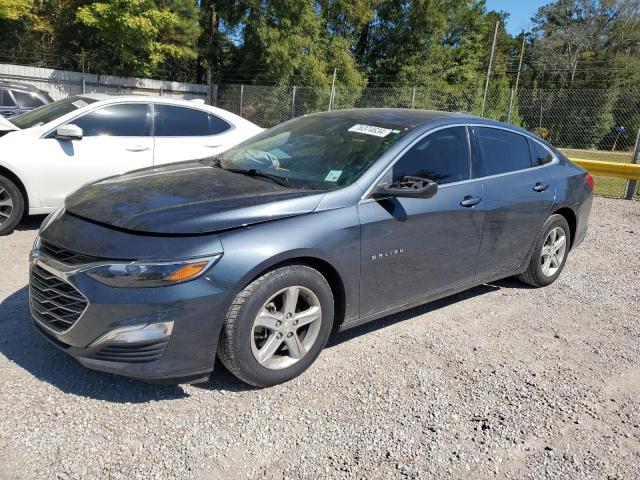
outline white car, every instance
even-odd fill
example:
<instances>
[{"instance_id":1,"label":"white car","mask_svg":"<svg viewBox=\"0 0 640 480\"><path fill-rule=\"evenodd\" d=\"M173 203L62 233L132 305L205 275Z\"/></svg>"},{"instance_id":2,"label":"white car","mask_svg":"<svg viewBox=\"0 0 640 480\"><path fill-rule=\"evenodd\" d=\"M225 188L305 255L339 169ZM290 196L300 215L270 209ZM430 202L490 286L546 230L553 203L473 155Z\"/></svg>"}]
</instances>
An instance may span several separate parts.
<instances>
[{"instance_id":1,"label":"white car","mask_svg":"<svg viewBox=\"0 0 640 480\"><path fill-rule=\"evenodd\" d=\"M28 214L45 214L53 211L62 204L66 196L84 184L106 177L149 166L209 157L218 154L264 130L254 124L230 112L193 101L143 96L111 96L104 94L88 94L65 98L10 119L0 119L0 235L10 233L28 208Z\"/></svg>"}]
</instances>

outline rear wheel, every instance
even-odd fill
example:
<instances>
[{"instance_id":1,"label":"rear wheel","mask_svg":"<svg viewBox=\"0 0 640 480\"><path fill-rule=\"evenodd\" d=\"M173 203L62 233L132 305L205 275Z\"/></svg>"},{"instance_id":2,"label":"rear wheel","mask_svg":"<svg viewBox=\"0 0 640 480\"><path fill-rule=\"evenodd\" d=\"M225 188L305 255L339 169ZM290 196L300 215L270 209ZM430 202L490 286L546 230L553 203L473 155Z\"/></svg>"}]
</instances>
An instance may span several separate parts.
<instances>
[{"instance_id":1,"label":"rear wheel","mask_svg":"<svg viewBox=\"0 0 640 480\"><path fill-rule=\"evenodd\" d=\"M523 274L519 275L519 279L528 284L535 287L541 287L549 285L555 281L560 274L564 267L569 249L571 237L570 229L566 220L562 215L554 214L549 217L542 228L542 233L536 243L528 269Z\"/></svg>"},{"instance_id":2,"label":"rear wheel","mask_svg":"<svg viewBox=\"0 0 640 480\"><path fill-rule=\"evenodd\" d=\"M5 235L11 233L22 218L24 211L24 199L22 194L18 187L10 180L4 176L0 176L0 235Z\"/></svg>"},{"instance_id":3,"label":"rear wheel","mask_svg":"<svg viewBox=\"0 0 640 480\"><path fill-rule=\"evenodd\" d=\"M333 296L326 279L316 270L305 265L287 265L267 273L253 282L238 294L230 308L220 337L218 356L226 367L241 380L255 386L265 387L288 381L304 372L318 357L330 334L333 322Z\"/></svg>"}]
</instances>

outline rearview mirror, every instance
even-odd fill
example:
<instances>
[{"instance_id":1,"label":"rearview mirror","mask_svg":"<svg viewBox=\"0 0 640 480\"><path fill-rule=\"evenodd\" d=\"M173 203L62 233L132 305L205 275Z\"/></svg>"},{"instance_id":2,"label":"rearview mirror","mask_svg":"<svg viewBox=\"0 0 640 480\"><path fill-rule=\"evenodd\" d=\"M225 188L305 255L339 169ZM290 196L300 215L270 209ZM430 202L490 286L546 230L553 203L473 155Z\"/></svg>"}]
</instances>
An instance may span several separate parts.
<instances>
[{"instance_id":1,"label":"rearview mirror","mask_svg":"<svg viewBox=\"0 0 640 480\"><path fill-rule=\"evenodd\" d=\"M373 198L388 197L428 198L432 197L437 193L438 187L437 183L425 178L405 176L401 182L390 184L383 183L376 186L372 193Z\"/></svg>"},{"instance_id":2,"label":"rearview mirror","mask_svg":"<svg viewBox=\"0 0 640 480\"><path fill-rule=\"evenodd\" d=\"M73 124L69 124L60 126L56 130L56 138L62 140L78 140L82 139L83 135L83 130L79 127Z\"/></svg>"}]
</instances>

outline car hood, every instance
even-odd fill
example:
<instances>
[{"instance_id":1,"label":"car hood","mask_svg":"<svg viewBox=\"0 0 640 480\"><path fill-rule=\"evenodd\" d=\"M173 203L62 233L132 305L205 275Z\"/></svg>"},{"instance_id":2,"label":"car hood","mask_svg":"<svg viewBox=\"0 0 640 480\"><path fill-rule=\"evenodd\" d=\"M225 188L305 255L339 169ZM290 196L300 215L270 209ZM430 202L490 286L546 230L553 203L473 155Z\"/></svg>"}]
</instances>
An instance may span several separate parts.
<instances>
[{"instance_id":1,"label":"car hood","mask_svg":"<svg viewBox=\"0 0 640 480\"><path fill-rule=\"evenodd\" d=\"M316 208L322 196L322 192L287 188L262 178L256 178L224 170L214 166L211 160L187 162L137 171L103 180L84 186L66 199L65 208L69 213L95 222L127 230L161 234L197 234L214 232L311 212Z\"/></svg>"}]
</instances>

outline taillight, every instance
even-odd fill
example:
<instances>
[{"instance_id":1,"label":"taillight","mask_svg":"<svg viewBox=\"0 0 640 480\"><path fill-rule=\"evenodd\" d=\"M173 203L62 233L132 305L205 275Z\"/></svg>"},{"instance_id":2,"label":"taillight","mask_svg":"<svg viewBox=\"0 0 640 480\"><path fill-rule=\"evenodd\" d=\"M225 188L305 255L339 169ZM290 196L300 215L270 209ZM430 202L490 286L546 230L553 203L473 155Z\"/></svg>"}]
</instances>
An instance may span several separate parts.
<instances>
[{"instance_id":1,"label":"taillight","mask_svg":"<svg viewBox=\"0 0 640 480\"><path fill-rule=\"evenodd\" d=\"M592 191L594 188L594 180L592 176L587 173L585 179L586 183L588 183Z\"/></svg>"}]
</instances>

